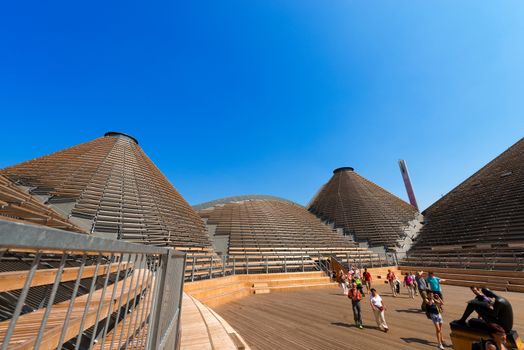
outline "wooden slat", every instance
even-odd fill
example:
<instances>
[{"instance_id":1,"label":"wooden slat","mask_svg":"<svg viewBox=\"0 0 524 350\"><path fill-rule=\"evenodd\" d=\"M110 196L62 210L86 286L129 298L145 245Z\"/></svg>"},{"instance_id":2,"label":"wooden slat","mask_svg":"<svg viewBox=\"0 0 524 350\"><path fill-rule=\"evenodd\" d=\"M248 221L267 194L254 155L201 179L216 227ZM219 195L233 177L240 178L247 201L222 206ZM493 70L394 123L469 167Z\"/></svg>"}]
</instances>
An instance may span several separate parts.
<instances>
[{"instance_id":1,"label":"wooden slat","mask_svg":"<svg viewBox=\"0 0 524 350\"><path fill-rule=\"evenodd\" d=\"M9 272L0 272L0 292L10 291L23 288L27 275L27 271L9 271ZM36 271L36 272L31 282L31 287L41 286L54 283L58 269L44 269ZM79 271L79 267L70 267L65 269L64 267L60 282L64 282L76 280ZM96 268L95 264L90 266L85 266L81 279L94 277ZM108 265L101 265L98 272L98 276L103 275L107 273ZM109 269L111 273L116 272L119 264L111 264ZM121 270L124 270L132 266L132 263L121 263Z\"/></svg>"}]
</instances>

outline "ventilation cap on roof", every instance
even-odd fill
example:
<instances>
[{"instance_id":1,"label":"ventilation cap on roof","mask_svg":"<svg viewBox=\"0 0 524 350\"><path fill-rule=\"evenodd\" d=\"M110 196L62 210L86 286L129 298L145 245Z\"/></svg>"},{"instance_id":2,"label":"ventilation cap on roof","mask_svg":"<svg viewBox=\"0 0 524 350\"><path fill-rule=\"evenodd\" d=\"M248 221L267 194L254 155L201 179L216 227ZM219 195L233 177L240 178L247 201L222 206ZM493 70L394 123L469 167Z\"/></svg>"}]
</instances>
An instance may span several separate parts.
<instances>
[{"instance_id":1,"label":"ventilation cap on roof","mask_svg":"<svg viewBox=\"0 0 524 350\"><path fill-rule=\"evenodd\" d=\"M333 172L334 174L338 172L345 171L354 171L354 168L352 167L342 167L335 169Z\"/></svg>"},{"instance_id":2,"label":"ventilation cap on roof","mask_svg":"<svg viewBox=\"0 0 524 350\"><path fill-rule=\"evenodd\" d=\"M109 131L111 132L107 132L103 135L106 137L110 136L111 137L120 137L129 139L136 143L138 146L138 142L137 139L127 134L119 132Z\"/></svg>"}]
</instances>

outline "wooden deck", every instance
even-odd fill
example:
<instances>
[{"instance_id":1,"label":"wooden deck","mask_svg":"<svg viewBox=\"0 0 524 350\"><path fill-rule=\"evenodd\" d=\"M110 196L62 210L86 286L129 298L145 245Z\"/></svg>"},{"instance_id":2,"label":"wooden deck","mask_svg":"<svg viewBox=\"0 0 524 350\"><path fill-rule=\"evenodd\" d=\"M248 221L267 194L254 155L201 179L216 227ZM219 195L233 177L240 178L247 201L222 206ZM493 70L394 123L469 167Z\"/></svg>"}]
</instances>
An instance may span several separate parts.
<instances>
[{"instance_id":1,"label":"wooden deck","mask_svg":"<svg viewBox=\"0 0 524 350\"><path fill-rule=\"evenodd\" d=\"M238 350L238 349L251 350L245 342L229 324L211 309L201 303L196 299L184 293L182 303L181 326L181 339L180 350Z\"/></svg>"},{"instance_id":2,"label":"wooden deck","mask_svg":"<svg viewBox=\"0 0 524 350\"><path fill-rule=\"evenodd\" d=\"M292 349L350 349L354 350L397 349L427 349L436 348L434 326L419 309L420 305L420 296L413 299L408 298L406 290L402 288L402 295L396 298L391 297L388 286L382 284L377 287L387 305L386 318L391 331L386 334L378 330L366 296L362 306L365 330L354 327L350 301L337 289L320 289L295 292L255 295L219 306L214 309L240 334L253 350ZM445 300L444 325L444 340L451 349L449 322L460 317L468 300L472 299L472 294L468 288L455 286L443 286ZM515 318L514 327L520 334L524 336L524 293L500 292L512 303Z\"/></svg>"}]
</instances>

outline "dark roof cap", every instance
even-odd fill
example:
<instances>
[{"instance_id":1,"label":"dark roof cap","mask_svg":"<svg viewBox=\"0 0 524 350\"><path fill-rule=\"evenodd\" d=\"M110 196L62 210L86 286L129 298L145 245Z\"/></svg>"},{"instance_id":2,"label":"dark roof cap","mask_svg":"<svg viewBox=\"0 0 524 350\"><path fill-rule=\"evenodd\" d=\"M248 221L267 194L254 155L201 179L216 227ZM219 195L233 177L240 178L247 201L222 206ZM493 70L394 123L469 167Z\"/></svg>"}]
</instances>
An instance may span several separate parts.
<instances>
[{"instance_id":1,"label":"dark roof cap","mask_svg":"<svg viewBox=\"0 0 524 350\"><path fill-rule=\"evenodd\" d=\"M136 138L127 134L119 132L109 131L104 134L105 137L111 136L109 137L122 137L130 139L136 143L137 145L139 144Z\"/></svg>"},{"instance_id":2,"label":"dark roof cap","mask_svg":"<svg viewBox=\"0 0 524 350\"><path fill-rule=\"evenodd\" d=\"M352 167L342 167L335 169L333 172L334 174L338 172L345 171L354 171L354 168Z\"/></svg>"}]
</instances>

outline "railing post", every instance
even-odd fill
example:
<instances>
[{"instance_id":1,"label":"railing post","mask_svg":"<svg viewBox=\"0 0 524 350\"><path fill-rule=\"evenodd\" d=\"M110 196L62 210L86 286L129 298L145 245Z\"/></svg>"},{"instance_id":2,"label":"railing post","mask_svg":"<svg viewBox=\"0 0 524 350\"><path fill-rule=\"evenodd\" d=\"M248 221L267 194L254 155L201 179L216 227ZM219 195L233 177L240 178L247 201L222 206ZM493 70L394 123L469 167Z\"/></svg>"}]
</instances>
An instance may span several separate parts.
<instances>
[{"instance_id":1,"label":"railing post","mask_svg":"<svg viewBox=\"0 0 524 350\"><path fill-rule=\"evenodd\" d=\"M306 271L304 269L304 257L305 256L301 255L302 268L302 272Z\"/></svg>"},{"instance_id":2,"label":"railing post","mask_svg":"<svg viewBox=\"0 0 524 350\"><path fill-rule=\"evenodd\" d=\"M233 275L237 274L236 273L236 258L234 254L233 256Z\"/></svg>"},{"instance_id":3,"label":"railing post","mask_svg":"<svg viewBox=\"0 0 524 350\"><path fill-rule=\"evenodd\" d=\"M193 256L192 261L192 266L191 279L192 283L194 281L195 273L196 260L196 256Z\"/></svg>"},{"instance_id":4,"label":"railing post","mask_svg":"<svg viewBox=\"0 0 524 350\"><path fill-rule=\"evenodd\" d=\"M284 257L284 272L287 273L287 259L285 254Z\"/></svg>"},{"instance_id":5,"label":"railing post","mask_svg":"<svg viewBox=\"0 0 524 350\"><path fill-rule=\"evenodd\" d=\"M268 267L268 256L266 256L266 274L270 273L269 272Z\"/></svg>"},{"instance_id":6,"label":"railing post","mask_svg":"<svg viewBox=\"0 0 524 350\"><path fill-rule=\"evenodd\" d=\"M159 278L155 290L155 296L152 303L152 311L150 317L150 323L148 328L150 331L148 342L146 348L151 349L158 349L163 348L167 344L176 344L180 341L178 340L180 322L183 287L183 280L181 281L179 291L175 286L175 281L170 278L179 270L184 271L185 259L182 265L177 267L174 250L170 249L167 253L161 255L161 269ZM173 299L178 296L178 301L177 305L173 305Z\"/></svg>"},{"instance_id":7,"label":"railing post","mask_svg":"<svg viewBox=\"0 0 524 350\"><path fill-rule=\"evenodd\" d=\"M226 258L225 260L226 256L224 255L222 255L222 275L224 278L225 274L225 264Z\"/></svg>"},{"instance_id":8,"label":"railing post","mask_svg":"<svg viewBox=\"0 0 524 350\"><path fill-rule=\"evenodd\" d=\"M246 256L246 274L249 274L249 256Z\"/></svg>"},{"instance_id":9,"label":"railing post","mask_svg":"<svg viewBox=\"0 0 524 350\"><path fill-rule=\"evenodd\" d=\"M213 277L212 266L213 268L212 264L213 266L213 256L211 255L210 259L209 274L209 279L212 279Z\"/></svg>"}]
</instances>

